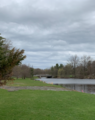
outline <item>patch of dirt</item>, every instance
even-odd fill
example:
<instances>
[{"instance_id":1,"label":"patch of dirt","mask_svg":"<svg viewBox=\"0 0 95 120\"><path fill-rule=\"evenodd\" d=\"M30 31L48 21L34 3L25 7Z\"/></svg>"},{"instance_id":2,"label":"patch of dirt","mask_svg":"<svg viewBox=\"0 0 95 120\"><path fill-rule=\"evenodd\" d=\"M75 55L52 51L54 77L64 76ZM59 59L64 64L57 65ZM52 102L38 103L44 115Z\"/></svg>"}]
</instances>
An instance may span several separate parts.
<instances>
[{"instance_id":1,"label":"patch of dirt","mask_svg":"<svg viewBox=\"0 0 95 120\"><path fill-rule=\"evenodd\" d=\"M9 91L15 91L27 89L32 90L46 90L59 91L73 91L65 88L63 88L52 87L42 86L44 87L38 86L26 86L22 87L18 86L20 87L7 86L2 86L1 88L0 86L1 89L5 89Z\"/></svg>"}]
</instances>

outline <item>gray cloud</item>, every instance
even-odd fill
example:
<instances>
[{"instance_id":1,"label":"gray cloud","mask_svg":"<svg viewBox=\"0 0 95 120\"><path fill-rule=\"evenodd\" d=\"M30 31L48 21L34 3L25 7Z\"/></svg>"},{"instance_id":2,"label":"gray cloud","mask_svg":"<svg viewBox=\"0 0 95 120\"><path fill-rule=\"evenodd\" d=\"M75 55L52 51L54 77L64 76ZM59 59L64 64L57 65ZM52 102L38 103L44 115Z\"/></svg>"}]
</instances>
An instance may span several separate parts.
<instances>
[{"instance_id":1,"label":"gray cloud","mask_svg":"<svg viewBox=\"0 0 95 120\"><path fill-rule=\"evenodd\" d=\"M95 56L95 53L94 55L95 47L94 49L95 39L94 41L95 35L95 0L51 0L30 0L9 0L11 1L4 0L0 0L0 32L2 36L12 41L13 46L17 48L24 49L27 56L27 57L23 62L23 63L33 65L34 67L47 68L57 63L61 63L66 64L67 61L71 54L72 55L77 54L80 56L85 55L83 54L89 55L93 57L94 60Z\"/></svg>"}]
</instances>

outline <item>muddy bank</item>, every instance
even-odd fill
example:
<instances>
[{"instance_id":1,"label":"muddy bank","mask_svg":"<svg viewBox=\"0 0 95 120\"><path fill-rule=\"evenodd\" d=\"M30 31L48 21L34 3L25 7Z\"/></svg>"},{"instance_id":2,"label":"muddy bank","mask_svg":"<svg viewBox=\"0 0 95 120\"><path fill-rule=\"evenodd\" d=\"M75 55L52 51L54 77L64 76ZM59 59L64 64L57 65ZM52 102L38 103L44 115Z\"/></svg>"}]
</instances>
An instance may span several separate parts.
<instances>
[{"instance_id":1,"label":"muddy bank","mask_svg":"<svg viewBox=\"0 0 95 120\"><path fill-rule=\"evenodd\" d=\"M43 86L45 87L35 86L30 86L18 87L14 87L6 86L2 86L1 88L0 86L1 89L5 89L9 91L15 91L27 89L30 90L46 90L59 91L73 91L65 88L63 88L51 87Z\"/></svg>"}]
</instances>

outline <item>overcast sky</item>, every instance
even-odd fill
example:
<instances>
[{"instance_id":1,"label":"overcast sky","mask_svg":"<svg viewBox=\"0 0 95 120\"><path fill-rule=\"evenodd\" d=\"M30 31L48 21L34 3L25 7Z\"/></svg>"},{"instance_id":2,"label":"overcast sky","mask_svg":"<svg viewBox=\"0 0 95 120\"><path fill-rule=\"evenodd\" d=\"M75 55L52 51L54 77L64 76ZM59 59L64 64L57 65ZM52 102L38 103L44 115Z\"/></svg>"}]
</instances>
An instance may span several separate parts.
<instances>
[{"instance_id":1,"label":"overcast sky","mask_svg":"<svg viewBox=\"0 0 95 120\"><path fill-rule=\"evenodd\" d=\"M32 66L35 68L48 68L57 63L67 64L66 63L70 56L77 54L78 56L89 55L94 59L95 59L95 0L0 0L0 31L1 35L9 40L11 40L13 46L17 48L24 49L25 51L25 55L28 57L21 63L26 64Z\"/></svg>"}]
</instances>

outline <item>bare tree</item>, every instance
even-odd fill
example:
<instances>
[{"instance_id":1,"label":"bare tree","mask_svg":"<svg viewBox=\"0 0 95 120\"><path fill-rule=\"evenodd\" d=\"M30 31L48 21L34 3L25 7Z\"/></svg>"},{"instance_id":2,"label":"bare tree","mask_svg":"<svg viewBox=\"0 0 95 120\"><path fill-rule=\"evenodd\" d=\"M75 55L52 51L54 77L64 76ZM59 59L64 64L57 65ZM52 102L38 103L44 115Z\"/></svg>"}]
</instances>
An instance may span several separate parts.
<instances>
[{"instance_id":1,"label":"bare tree","mask_svg":"<svg viewBox=\"0 0 95 120\"><path fill-rule=\"evenodd\" d=\"M92 64L92 72L95 78L95 61L93 61Z\"/></svg>"},{"instance_id":2,"label":"bare tree","mask_svg":"<svg viewBox=\"0 0 95 120\"><path fill-rule=\"evenodd\" d=\"M24 64L22 64L21 67L21 75L24 80L26 77L31 77L31 71L30 67Z\"/></svg>"},{"instance_id":3,"label":"bare tree","mask_svg":"<svg viewBox=\"0 0 95 120\"><path fill-rule=\"evenodd\" d=\"M76 55L72 56L71 56L69 60L70 63L73 67L73 72L75 78L76 76L76 68L78 65L79 61L79 57Z\"/></svg>"},{"instance_id":4,"label":"bare tree","mask_svg":"<svg viewBox=\"0 0 95 120\"><path fill-rule=\"evenodd\" d=\"M87 65L90 60L91 62L91 57L89 56L83 55L85 56L81 57L81 65L83 66L82 73L83 71L83 75L84 77L87 73Z\"/></svg>"},{"instance_id":5,"label":"bare tree","mask_svg":"<svg viewBox=\"0 0 95 120\"><path fill-rule=\"evenodd\" d=\"M17 78L17 80L20 76L21 78L21 67L19 66L15 66L13 69L13 76Z\"/></svg>"}]
</instances>

